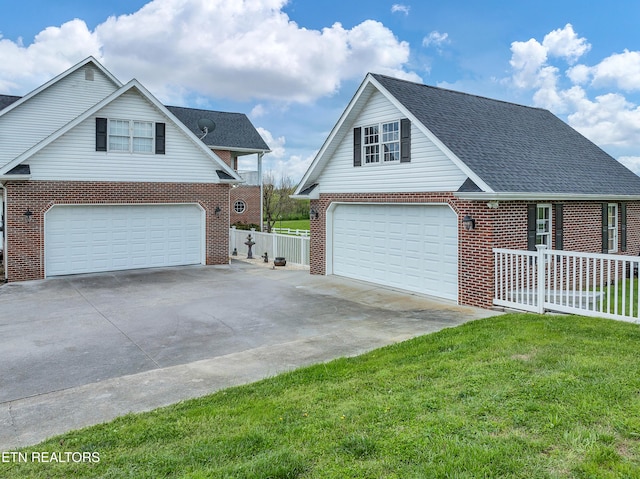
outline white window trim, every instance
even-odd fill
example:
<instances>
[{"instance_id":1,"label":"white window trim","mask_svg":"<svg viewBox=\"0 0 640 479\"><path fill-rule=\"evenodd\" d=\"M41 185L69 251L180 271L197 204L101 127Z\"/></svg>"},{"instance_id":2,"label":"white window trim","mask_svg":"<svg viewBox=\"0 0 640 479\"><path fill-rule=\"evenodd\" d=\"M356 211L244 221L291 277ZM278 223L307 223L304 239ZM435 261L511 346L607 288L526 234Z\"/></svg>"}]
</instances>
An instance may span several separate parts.
<instances>
[{"instance_id":1,"label":"white window trim","mask_svg":"<svg viewBox=\"0 0 640 479\"><path fill-rule=\"evenodd\" d=\"M245 201L243 200L235 200L233 205L234 211L237 214L241 214L245 213L247 209L247 205ZM242 203L243 207L242 211L238 211L236 207L236 206L238 203Z\"/></svg>"},{"instance_id":2,"label":"white window trim","mask_svg":"<svg viewBox=\"0 0 640 479\"><path fill-rule=\"evenodd\" d=\"M384 121L378 123L374 123L366 125L361 128L361 150L362 166L370 166L388 164L395 164L400 163L401 157L401 130L401 123L400 118L396 120ZM397 124L397 140L384 142L383 139L383 125L387 125L390 124ZM397 159L391 160L385 160L384 146L388 144L393 144L397 144ZM378 139L377 143L372 143L366 144L365 141L366 136L365 132L367 128L371 128L376 126L378 130L377 133ZM368 162L367 157L366 148L373 146L378 146L377 161Z\"/></svg>"},{"instance_id":3,"label":"white window trim","mask_svg":"<svg viewBox=\"0 0 640 479\"><path fill-rule=\"evenodd\" d=\"M608 253L618 253L618 203L609 203L607 210L607 221L608 233L607 237L608 241L607 245L608 247ZM612 225L610 219L612 218L616 224ZM613 215L610 214L611 209L613 209ZM613 242L613 247L610 246Z\"/></svg>"},{"instance_id":4,"label":"white window trim","mask_svg":"<svg viewBox=\"0 0 640 479\"><path fill-rule=\"evenodd\" d=\"M552 204L536 204L536 245L542 244L546 245L548 249L552 249L553 244L552 242L553 236L552 213ZM548 211L548 231L544 233L538 233L538 222L544 220L539 220L539 211L544 208ZM547 238L546 241L539 242L539 238Z\"/></svg>"},{"instance_id":5,"label":"white window trim","mask_svg":"<svg viewBox=\"0 0 640 479\"><path fill-rule=\"evenodd\" d=\"M107 151L112 153L135 154L151 155L155 153L155 122L146 120L115 118L107 118ZM128 150L111 149L111 136L124 137L124 135L112 135L111 130L111 121L120 121L129 123L128 134ZM149 137L134 136L134 124L137 123L146 123L151 125L151 136ZM134 138L143 138L151 140L151 151L134 151L133 146Z\"/></svg>"}]
</instances>

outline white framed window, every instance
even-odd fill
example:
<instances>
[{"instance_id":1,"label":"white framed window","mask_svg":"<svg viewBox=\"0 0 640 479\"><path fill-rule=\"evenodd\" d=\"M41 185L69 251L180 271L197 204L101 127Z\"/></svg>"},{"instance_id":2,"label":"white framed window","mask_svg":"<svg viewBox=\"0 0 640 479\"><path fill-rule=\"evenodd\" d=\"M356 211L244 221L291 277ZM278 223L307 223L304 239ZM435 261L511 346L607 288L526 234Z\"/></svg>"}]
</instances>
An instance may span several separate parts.
<instances>
[{"instance_id":1,"label":"white framed window","mask_svg":"<svg viewBox=\"0 0 640 479\"><path fill-rule=\"evenodd\" d=\"M382 124L382 139L383 161L387 162L392 161L400 161L400 124L399 120L394 122L386 123Z\"/></svg>"},{"instance_id":2,"label":"white framed window","mask_svg":"<svg viewBox=\"0 0 640 479\"><path fill-rule=\"evenodd\" d=\"M552 229L551 204L538 204L536 210L536 245L545 245L548 249L552 249Z\"/></svg>"},{"instance_id":3,"label":"white framed window","mask_svg":"<svg viewBox=\"0 0 640 479\"><path fill-rule=\"evenodd\" d=\"M363 139L362 143L364 164L376 164L400 161L400 121L393 121L374 125L367 126L362 129Z\"/></svg>"},{"instance_id":4,"label":"white framed window","mask_svg":"<svg viewBox=\"0 0 640 479\"><path fill-rule=\"evenodd\" d=\"M246 204L245 202L241 200L237 200L234 204L234 211L239 214L244 213L244 212L246 209Z\"/></svg>"},{"instance_id":5,"label":"white framed window","mask_svg":"<svg viewBox=\"0 0 640 479\"><path fill-rule=\"evenodd\" d=\"M363 130L363 149L364 147L363 155L365 160L365 164L379 163L380 159L379 154L379 128L378 124L373 126L365 127Z\"/></svg>"},{"instance_id":6,"label":"white framed window","mask_svg":"<svg viewBox=\"0 0 640 479\"><path fill-rule=\"evenodd\" d=\"M614 253L618 251L618 204L612 203L608 205L607 217L608 225L608 253Z\"/></svg>"},{"instance_id":7,"label":"white framed window","mask_svg":"<svg viewBox=\"0 0 640 479\"><path fill-rule=\"evenodd\" d=\"M154 133L154 126L153 122L116 119L109 119L108 139L109 151L118 152L149 153L153 153Z\"/></svg>"}]
</instances>

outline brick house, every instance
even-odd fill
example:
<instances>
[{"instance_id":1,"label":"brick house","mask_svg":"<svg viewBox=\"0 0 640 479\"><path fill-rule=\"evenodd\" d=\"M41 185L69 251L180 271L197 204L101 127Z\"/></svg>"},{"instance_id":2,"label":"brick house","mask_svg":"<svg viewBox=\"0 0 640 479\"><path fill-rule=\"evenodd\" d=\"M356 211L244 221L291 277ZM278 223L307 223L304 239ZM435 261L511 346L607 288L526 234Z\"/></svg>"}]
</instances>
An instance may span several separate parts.
<instances>
[{"instance_id":1,"label":"brick house","mask_svg":"<svg viewBox=\"0 0 640 479\"><path fill-rule=\"evenodd\" d=\"M230 224L262 225L262 157L271 150L245 114L206 110L171 106L166 107L228 165L235 170L244 181L233 186L230 191L229 209L230 213ZM255 170L240 170L238 161L239 157L255 158Z\"/></svg>"},{"instance_id":2,"label":"brick house","mask_svg":"<svg viewBox=\"0 0 640 479\"><path fill-rule=\"evenodd\" d=\"M368 74L298 185L294 197L311 199L311 273L340 275L452 300L460 304L491 308L494 288L493 248L534 250L539 243L551 248L586 252L640 255L640 178L548 111L419 84L375 74Z\"/></svg>"},{"instance_id":3,"label":"brick house","mask_svg":"<svg viewBox=\"0 0 640 479\"><path fill-rule=\"evenodd\" d=\"M217 154L134 79L124 85L93 58L89 57L23 97L0 96L0 179L2 188L5 277L8 281L27 280L68 274L175 265L228 263L229 190L244 181L228 163L236 151L230 148Z\"/></svg>"}]
</instances>

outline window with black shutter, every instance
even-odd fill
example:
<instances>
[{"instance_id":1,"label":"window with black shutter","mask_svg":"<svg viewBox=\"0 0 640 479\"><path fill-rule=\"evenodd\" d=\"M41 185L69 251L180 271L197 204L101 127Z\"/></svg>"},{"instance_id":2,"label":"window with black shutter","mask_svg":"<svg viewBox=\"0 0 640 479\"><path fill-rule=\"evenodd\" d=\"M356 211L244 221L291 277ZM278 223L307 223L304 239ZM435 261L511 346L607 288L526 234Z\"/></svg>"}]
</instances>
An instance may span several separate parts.
<instances>
[{"instance_id":1,"label":"window with black shutter","mask_svg":"<svg viewBox=\"0 0 640 479\"><path fill-rule=\"evenodd\" d=\"M96 134L95 147L96 151L107 151L107 118L96 118Z\"/></svg>"}]
</instances>

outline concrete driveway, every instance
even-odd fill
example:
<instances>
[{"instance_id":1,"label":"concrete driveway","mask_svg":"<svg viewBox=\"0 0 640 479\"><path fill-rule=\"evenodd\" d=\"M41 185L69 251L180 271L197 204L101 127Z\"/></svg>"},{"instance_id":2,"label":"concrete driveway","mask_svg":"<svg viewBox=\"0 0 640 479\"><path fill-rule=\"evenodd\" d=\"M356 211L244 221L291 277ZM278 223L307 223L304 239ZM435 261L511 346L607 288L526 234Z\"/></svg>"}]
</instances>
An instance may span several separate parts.
<instances>
[{"instance_id":1,"label":"concrete driveway","mask_svg":"<svg viewBox=\"0 0 640 479\"><path fill-rule=\"evenodd\" d=\"M498 313L460 306L336 277L311 276L307 271L270 269L236 261L225 267L187 267L84 275L0 286L0 451L36 443L50 436L112 419L128 412L139 412L277 374L290 369L339 357L355 355L381 346Z\"/></svg>"}]
</instances>

